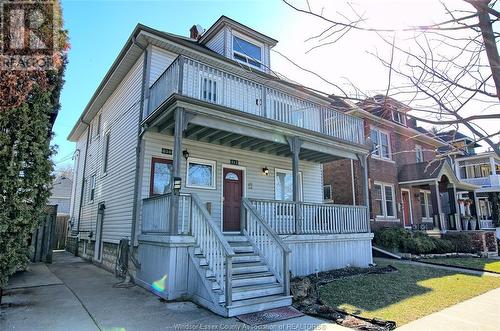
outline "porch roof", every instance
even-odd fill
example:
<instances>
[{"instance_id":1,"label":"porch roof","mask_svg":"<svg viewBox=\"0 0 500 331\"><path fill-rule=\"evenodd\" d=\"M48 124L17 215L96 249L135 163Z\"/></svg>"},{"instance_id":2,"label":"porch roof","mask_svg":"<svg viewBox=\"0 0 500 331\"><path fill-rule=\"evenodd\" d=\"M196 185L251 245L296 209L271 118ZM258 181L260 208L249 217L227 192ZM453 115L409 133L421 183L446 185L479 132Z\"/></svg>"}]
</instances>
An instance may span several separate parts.
<instances>
[{"instance_id":1,"label":"porch roof","mask_svg":"<svg viewBox=\"0 0 500 331\"><path fill-rule=\"evenodd\" d=\"M440 181L442 176L445 175L451 183L455 185L457 189L468 190L475 190L479 188L478 186L463 182L458 179L455 174L449 163L444 160L439 161L423 162L419 163L402 165L398 173L399 184L409 184L412 186L430 184Z\"/></svg>"},{"instance_id":2,"label":"porch roof","mask_svg":"<svg viewBox=\"0 0 500 331\"><path fill-rule=\"evenodd\" d=\"M189 119L187 123L184 138L192 140L202 141L225 146L286 157L291 156L290 148L288 144L287 137L299 136L303 142L299 157L303 160L322 163L337 160L344 158L357 159L357 155L364 155L369 151L367 146L354 143L349 143L318 133L283 123L276 123L275 121L258 116L233 110L229 108L177 94L173 94L142 122L144 129L153 129L166 134L173 134L175 122L174 117L174 111L177 107L184 108L188 114Z\"/></svg>"}]
</instances>

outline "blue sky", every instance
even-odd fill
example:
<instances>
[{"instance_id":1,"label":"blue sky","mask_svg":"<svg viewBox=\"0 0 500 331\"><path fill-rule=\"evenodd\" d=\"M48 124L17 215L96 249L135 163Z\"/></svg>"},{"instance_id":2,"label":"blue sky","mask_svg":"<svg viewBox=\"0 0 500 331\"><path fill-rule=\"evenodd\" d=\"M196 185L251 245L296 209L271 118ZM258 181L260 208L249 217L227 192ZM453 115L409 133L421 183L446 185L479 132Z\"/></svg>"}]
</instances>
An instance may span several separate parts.
<instances>
[{"instance_id":1,"label":"blue sky","mask_svg":"<svg viewBox=\"0 0 500 331\"><path fill-rule=\"evenodd\" d=\"M74 150L74 144L67 141L66 138L76 121L137 23L142 23L161 30L187 36L189 28L195 23L207 28L220 16L224 14L274 36L273 31L277 31L278 22L277 11L287 10L279 0L264 1L259 1L62 1L65 28L69 30L71 48L69 52L69 63L66 70L64 86L61 97L62 107L54 127L55 136L52 143L59 146L59 152L54 158L57 169L72 164L71 157Z\"/></svg>"},{"instance_id":2,"label":"blue sky","mask_svg":"<svg viewBox=\"0 0 500 331\"><path fill-rule=\"evenodd\" d=\"M370 32L352 31L340 41L307 52L315 42L305 40L321 33L328 25L324 22L297 12L287 6L280 0L235 0L219 1L215 0L159 1L86 1L62 0L63 15L70 39L69 63L66 72L66 80L61 97L62 108L54 126L55 135L53 143L59 146L59 153L54 158L57 169L72 165L71 155L74 151L74 145L65 139L137 23L145 24L157 29L186 36L190 27L195 23L207 28L222 15L226 15L278 40L275 50L285 54L303 67L319 74L348 91L354 86L368 95L385 92L388 85L388 71L373 54L377 53L386 58L391 54L385 44ZM355 5L360 12L366 12L372 26L396 29L414 25L423 25L447 19L438 0L356 0ZM314 76L295 67L275 52L271 52L271 67L276 71L304 85L329 93L338 93L337 89ZM352 12L346 0L310 0L312 11L323 12L326 17ZM476 122L489 133L497 132L500 121L482 121ZM476 113L485 106L476 101L463 110L462 116ZM446 0L447 5L457 9L464 5L463 0ZM393 88L403 83L398 77L393 75L391 82ZM300 7L306 7L306 0L289 0ZM406 58L394 58L395 65L405 65ZM398 37L404 44L412 40L403 34Z\"/></svg>"}]
</instances>

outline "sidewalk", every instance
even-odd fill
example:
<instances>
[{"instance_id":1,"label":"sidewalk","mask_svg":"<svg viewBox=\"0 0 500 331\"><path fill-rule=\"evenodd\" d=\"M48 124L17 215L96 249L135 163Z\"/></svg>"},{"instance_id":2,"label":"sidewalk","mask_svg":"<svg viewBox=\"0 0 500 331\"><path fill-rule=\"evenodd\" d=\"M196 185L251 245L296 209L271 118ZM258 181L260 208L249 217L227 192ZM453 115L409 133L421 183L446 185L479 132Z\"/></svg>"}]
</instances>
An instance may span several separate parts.
<instances>
[{"instance_id":1,"label":"sidewalk","mask_svg":"<svg viewBox=\"0 0 500 331\"><path fill-rule=\"evenodd\" d=\"M16 275L12 280L3 299L2 309L0 315L0 330L163 330L180 330L189 327L194 330L198 329L223 330L252 329L235 318L222 318L190 302L164 302L149 292L137 286L129 288L119 288L112 286L121 281L110 273L68 253L55 253L53 265L35 264L30 266L30 271ZM343 327L307 316L257 327L258 329L281 330L350 330Z\"/></svg>"},{"instance_id":2,"label":"sidewalk","mask_svg":"<svg viewBox=\"0 0 500 331\"><path fill-rule=\"evenodd\" d=\"M441 311L434 313L415 321L409 323L397 329L403 331L427 330L454 331L458 330L465 331L477 331L498 330L500 322L500 287L484 294L447 308Z\"/></svg>"}]
</instances>

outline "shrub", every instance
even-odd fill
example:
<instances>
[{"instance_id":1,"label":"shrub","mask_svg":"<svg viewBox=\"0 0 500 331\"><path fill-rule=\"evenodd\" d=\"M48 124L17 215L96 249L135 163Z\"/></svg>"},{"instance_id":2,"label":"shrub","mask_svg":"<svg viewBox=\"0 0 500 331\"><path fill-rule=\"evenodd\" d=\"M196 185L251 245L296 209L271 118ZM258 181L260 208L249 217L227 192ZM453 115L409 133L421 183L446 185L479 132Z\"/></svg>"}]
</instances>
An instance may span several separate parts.
<instances>
[{"instance_id":1,"label":"shrub","mask_svg":"<svg viewBox=\"0 0 500 331\"><path fill-rule=\"evenodd\" d=\"M495 252L497 249L497 245L496 241L497 241L496 237L495 232L486 232L485 235L485 240L488 252Z\"/></svg>"},{"instance_id":2,"label":"shrub","mask_svg":"<svg viewBox=\"0 0 500 331\"><path fill-rule=\"evenodd\" d=\"M431 238L435 246L435 249L431 252L437 254L442 254L449 253L454 251L454 247L453 243L449 240L445 239L433 238Z\"/></svg>"},{"instance_id":3,"label":"shrub","mask_svg":"<svg viewBox=\"0 0 500 331\"><path fill-rule=\"evenodd\" d=\"M450 241L453 246L453 251L459 253L472 253L477 252L477 249L474 247L473 242L471 236L467 235L466 233L462 233L458 232L459 233L446 233L443 237L443 239Z\"/></svg>"},{"instance_id":4,"label":"shrub","mask_svg":"<svg viewBox=\"0 0 500 331\"><path fill-rule=\"evenodd\" d=\"M420 255L421 254L428 254L434 251L436 247L434 243L430 237L426 236L419 235L415 235L403 241L402 253L403 252Z\"/></svg>"},{"instance_id":5,"label":"shrub","mask_svg":"<svg viewBox=\"0 0 500 331\"><path fill-rule=\"evenodd\" d=\"M407 230L403 228L395 227L388 228L383 228L377 229L374 233L374 244L390 249L394 249L399 250L402 244L402 241L410 237L411 237L411 233Z\"/></svg>"}]
</instances>

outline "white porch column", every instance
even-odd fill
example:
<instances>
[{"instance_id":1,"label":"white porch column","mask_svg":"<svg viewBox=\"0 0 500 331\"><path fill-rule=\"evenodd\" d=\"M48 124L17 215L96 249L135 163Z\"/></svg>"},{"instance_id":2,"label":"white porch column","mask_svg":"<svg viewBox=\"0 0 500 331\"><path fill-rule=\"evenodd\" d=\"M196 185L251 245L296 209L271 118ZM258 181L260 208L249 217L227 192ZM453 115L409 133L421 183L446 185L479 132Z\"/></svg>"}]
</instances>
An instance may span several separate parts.
<instances>
[{"instance_id":1,"label":"white porch column","mask_svg":"<svg viewBox=\"0 0 500 331\"><path fill-rule=\"evenodd\" d=\"M370 215L369 188L368 167L368 156L366 155L357 155L359 161L361 166L362 174L363 199L364 203L366 207L368 227L369 229L370 221Z\"/></svg>"},{"instance_id":2,"label":"white porch column","mask_svg":"<svg viewBox=\"0 0 500 331\"><path fill-rule=\"evenodd\" d=\"M301 146L303 142L298 136L288 137L287 138L292 156L292 172L293 194L293 200L295 204L295 231L298 235L301 231L302 215L302 211L299 204L300 200L300 194L299 171L299 157Z\"/></svg>"},{"instance_id":3,"label":"white porch column","mask_svg":"<svg viewBox=\"0 0 500 331\"><path fill-rule=\"evenodd\" d=\"M175 121L174 128L174 138L172 170L172 178L181 177L181 169L182 147L183 134L187 127L188 121L185 110L182 108L175 109L174 120ZM179 194L173 194L170 201L170 227L169 231L171 235L176 235L178 231L178 224ZM173 185L173 179L170 184Z\"/></svg>"},{"instance_id":4,"label":"white porch column","mask_svg":"<svg viewBox=\"0 0 500 331\"><path fill-rule=\"evenodd\" d=\"M495 175L496 173L495 164L495 160L493 156L490 156L489 161L490 159L490 163L491 171L490 170L491 175Z\"/></svg>"}]
</instances>

